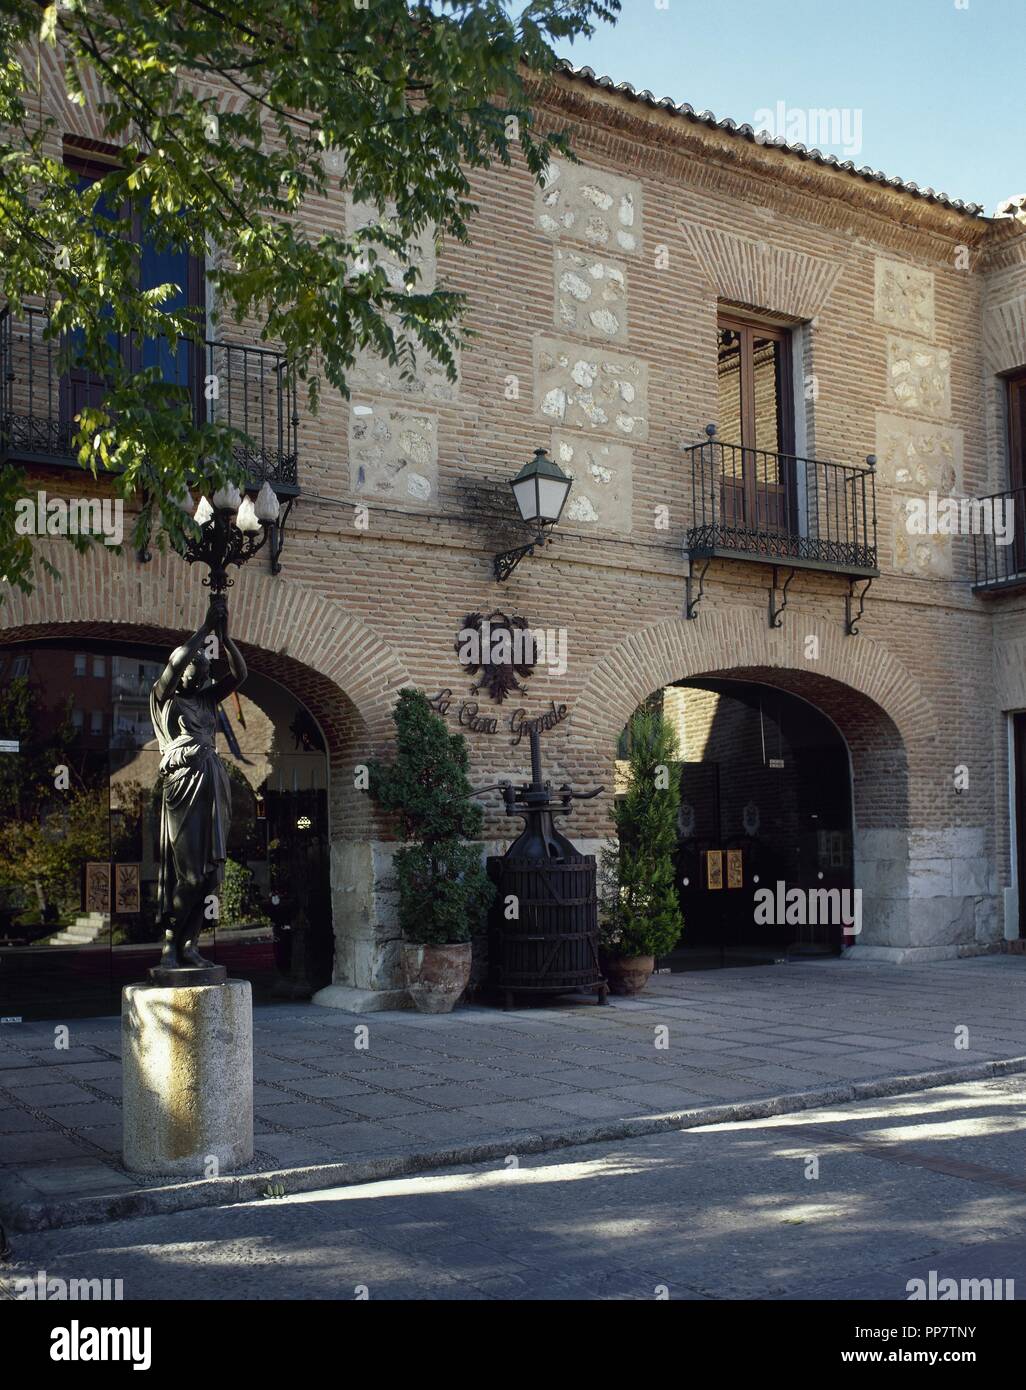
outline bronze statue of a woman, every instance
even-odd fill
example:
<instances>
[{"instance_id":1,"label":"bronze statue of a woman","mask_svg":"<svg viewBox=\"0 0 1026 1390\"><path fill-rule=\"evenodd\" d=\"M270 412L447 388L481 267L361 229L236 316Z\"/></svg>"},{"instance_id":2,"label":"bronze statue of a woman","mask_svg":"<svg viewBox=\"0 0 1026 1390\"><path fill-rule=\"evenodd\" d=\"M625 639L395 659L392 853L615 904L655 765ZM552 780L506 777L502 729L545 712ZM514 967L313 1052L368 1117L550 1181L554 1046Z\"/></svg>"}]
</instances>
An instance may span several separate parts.
<instances>
[{"instance_id":1,"label":"bronze statue of a woman","mask_svg":"<svg viewBox=\"0 0 1026 1390\"><path fill-rule=\"evenodd\" d=\"M208 905L220 895L231 815L231 790L227 771L216 751L215 740L219 703L242 684L248 672L243 657L229 637L227 602L222 594L211 597L203 627L173 653L150 694L150 712L160 751L159 785L161 792L158 899L164 942L160 963L150 974L160 984L221 983L227 973L200 955L197 942L209 914ZM211 681L211 658L224 654L230 674L219 680Z\"/></svg>"}]
</instances>

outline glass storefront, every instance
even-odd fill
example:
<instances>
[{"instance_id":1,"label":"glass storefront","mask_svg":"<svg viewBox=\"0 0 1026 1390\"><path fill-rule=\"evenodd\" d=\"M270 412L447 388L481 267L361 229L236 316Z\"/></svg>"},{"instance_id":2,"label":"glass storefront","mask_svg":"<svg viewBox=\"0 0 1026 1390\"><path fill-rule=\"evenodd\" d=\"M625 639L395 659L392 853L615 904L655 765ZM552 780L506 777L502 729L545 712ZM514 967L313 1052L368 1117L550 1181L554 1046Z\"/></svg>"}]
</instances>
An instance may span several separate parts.
<instances>
[{"instance_id":1,"label":"glass storefront","mask_svg":"<svg viewBox=\"0 0 1026 1390\"><path fill-rule=\"evenodd\" d=\"M64 641L0 648L0 1016L30 1018L117 1012L122 985L143 979L160 952L160 929L156 918L159 797L155 790L159 756L149 716L149 693L167 655L160 649L123 644ZM217 746L232 779L232 819L225 876L217 910L199 946L205 956L226 966L232 977L250 979L257 998L301 998L330 981L333 946L328 867L327 759L320 730L306 709L275 681L251 671L244 687L221 707Z\"/></svg>"}]
</instances>

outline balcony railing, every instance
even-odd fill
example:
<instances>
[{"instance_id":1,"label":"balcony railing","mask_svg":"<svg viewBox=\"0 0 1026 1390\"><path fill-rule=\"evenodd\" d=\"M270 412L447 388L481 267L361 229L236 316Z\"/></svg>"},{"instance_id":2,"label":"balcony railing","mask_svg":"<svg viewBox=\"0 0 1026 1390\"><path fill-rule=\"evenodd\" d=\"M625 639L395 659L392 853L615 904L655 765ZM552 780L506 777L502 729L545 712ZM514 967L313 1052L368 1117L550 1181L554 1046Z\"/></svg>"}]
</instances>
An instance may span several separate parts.
<instances>
[{"instance_id":1,"label":"balcony railing","mask_svg":"<svg viewBox=\"0 0 1026 1390\"><path fill-rule=\"evenodd\" d=\"M1026 487L1009 489L973 500L973 509L981 524L970 532L974 591L984 594L1026 588ZM1000 512L1001 526L995 525L993 520Z\"/></svg>"},{"instance_id":2,"label":"balcony railing","mask_svg":"<svg viewBox=\"0 0 1026 1390\"><path fill-rule=\"evenodd\" d=\"M754 449L710 439L689 449L694 518L685 546L692 559L716 557L755 560L783 567L835 571L851 577L878 575L874 466L843 465Z\"/></svg>"},{"instance_id":3,"label":"balcony railing","mask_svg":"<svg viewBox=\"0 0 1026 1390\"><path fill-rule=\"evenodd\" d=\"M187 391L194 423L217 419L244 432L251 443L236 445L233 454L253 483L269 482L282 495L298 494L298 419L295 374L283 354L260 347L206 340L202 346L181 339L174 350L165 339L125 339L118 346L133 370L157 366L164 381ZM49 315L45 309L26 306L16 318L7 306L0 311L0 461L77 465L74 416L85 406L102 403L106 387L100 378L73 365L61 372L61 342L48 336Z\"/></svg>"}]
</instances>

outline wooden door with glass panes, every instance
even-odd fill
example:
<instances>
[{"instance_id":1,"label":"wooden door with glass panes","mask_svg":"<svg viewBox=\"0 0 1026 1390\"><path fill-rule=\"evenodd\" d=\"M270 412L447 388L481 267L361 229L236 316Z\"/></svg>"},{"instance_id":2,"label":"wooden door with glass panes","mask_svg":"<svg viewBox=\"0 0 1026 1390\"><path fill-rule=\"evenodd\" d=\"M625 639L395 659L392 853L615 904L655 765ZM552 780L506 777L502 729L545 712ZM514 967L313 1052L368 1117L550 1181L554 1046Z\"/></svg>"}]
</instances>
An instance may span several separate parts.
<instances>
[{"instance_id":1,"label":"wooden door with glass panes","mask_svg":"<svg viewBox=\"0 0 1026 1390\"><path fill-rule=\"evenodd\" d=\"M718 317L718 433L721 443L721 506L724 525L750 531L778 533L792 528L794 508L794 439L790 332L785 328L761 324L722 314Z\"/></svg>"}]
</instances>

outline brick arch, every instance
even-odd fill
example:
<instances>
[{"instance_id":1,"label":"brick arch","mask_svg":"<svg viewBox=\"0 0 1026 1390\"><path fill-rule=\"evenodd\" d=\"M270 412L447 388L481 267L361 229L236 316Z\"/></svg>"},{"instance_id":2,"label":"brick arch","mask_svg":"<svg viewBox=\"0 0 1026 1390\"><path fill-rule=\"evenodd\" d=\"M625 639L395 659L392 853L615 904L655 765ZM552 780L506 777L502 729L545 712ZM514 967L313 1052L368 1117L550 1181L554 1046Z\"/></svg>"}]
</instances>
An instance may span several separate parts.
<instances>
[{"instance_id":1,"label":"brick arch","mask_svg":"<svg viewBox=\"0 0 1026 1390\"><path fill-rule=\"evenodd\" d=\"M693 622L680 619L666 620L634 632L597 661L587 675L568 723L584 737L615 739L636 707L656 689L693 676L724 675L742 670L787 671L799 682L796 693L822 679L851 688L878 707L907 748L931 734L937 725L930 706L913 677L883 646L862 635L851 639L836 625L805 619L782 629L770 629L760 612L716 609ZM810 635L819 638L819 659L805 658L805 642Z\"/></svg>"},{"instance_id":2,"label":"brick arch","mask_svg":"<svg viewBox=\"0 0 1026 1390\"><path fill-rule=\"evenodd\" d=\"M983 348L985 360L990 371L996 373L1014 370L1026 363L1026 294L990 305L985 309L983 317Z\"/></svg>"},{"instance_id":3,"label":"brick arch","mask_svg":"<svg viewBox=\"0 0 1026 1390\"><path fill-rule=\"evenodd\" d=\"M391 709L400 688L413 683L403 662L371 629L337 602L300 585L257 571L255 563L252 571L244 571L229 594L232 632L256 669L276 677L308 705L329 733L348 703L353 707L373 748L385 745L392 735ZM200 621L208 598L199 574L173 553L158 555L146 566L114 556L104 565L94 549L81 556L65 546L59 560L64 577L56 581L40 573L32 594L8 593L0 612L0 643L7 644L47 636L75 635L175 644Z\"/></svg>"},{"instance_id":4,"label":"brick arch","mask_svg":"<svg viewBox=\"0 0 1026 1390\"><path fill-rule=\"evenodd\" d=\"M682 221L680 225L695 259L709 277L719 298L737 303L757 306L810 320L822 311L842 270L841 263L760 241L737 236L717 227Z\"/></svg>"},{"instance_id":5,"label":"brick arch","mask_svg":"<svg viewBox=\"0 0 1026 1390\"><path fill-rule=\"evenodd\" d=\"M856 819L863 830L875 826L906 827L912 822L910 762L933 738L936 724L930 707L912 676L885 648L866 637L848 638L838 626L806 619L785 629L770 629L760 613L730 609L703 614L696 622L672 619L635 631L598 660L588 673L566 726L564 756L579 775L584 768L609 767L617 738L637 706L661 687L699 676L752 680L786 690L812 703L835 723L851 753ZM808 636L819 638L819 658L813 662L804 656Z\"/></svg>"}]
</instances>

